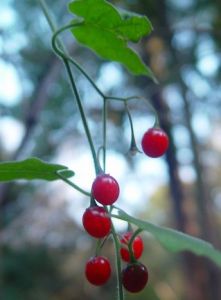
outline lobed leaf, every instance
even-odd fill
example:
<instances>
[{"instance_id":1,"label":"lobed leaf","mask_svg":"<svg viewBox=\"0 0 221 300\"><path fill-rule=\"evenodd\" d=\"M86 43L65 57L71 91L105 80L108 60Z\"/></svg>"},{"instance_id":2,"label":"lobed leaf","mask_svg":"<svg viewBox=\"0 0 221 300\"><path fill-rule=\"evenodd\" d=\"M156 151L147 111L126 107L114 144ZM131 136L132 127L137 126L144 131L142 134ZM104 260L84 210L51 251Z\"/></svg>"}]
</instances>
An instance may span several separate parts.
<instances>
[{"instance_id":1,"label":"lobed leaf","mask_svg":"<svg viewBox=\"0 0 221 300\"><path fill-rule=\"evenodd\" d=\"M102 0L77 0L69 3L69 9L71 12L79 17L83 18L82 24L76 27L71 30L76 39L81 43L96 52L100 56L105 59L122 63L129 71L136 75L146 75L154 79L153 73L143 62L134 50L128 47L128 41L137 42L141 39L140 38L148 34L152 31L152 26L147 17L122 11L118 11L116 8L106 1Z\"/></svg>"},{"instance_id":2,"label":"lobed leaf","mask_svg":"<svg viewBox=\"0 0 221 300\"><path fill-rule=\"evenodd\" d=\"M4 162L0 163L0 182L12 181L15 180L24 179L28 180L39 179L50 181L56 180L61 178L55 173L58 171L62 171L62 175L68 178L73 176L74 172L70 170L65 166L56 164L50 164L43 161L39 159L33 157L22 161L14 161Z\"/></svg>"},{"instance_id":3,"label":"lobed leaf","mask_svg":"<svg viewBox=\"0 0 221 300\"><path fill-rule=\"evenodd\" d=\"M172 229L167 228L155 225L149 222L140 220L133 217L127 214L123 211L117 208L118 210L118 216L114 216L122 220L124 220L135 225L144 230L152 234L160 243L164 247L168 250L173 252L177 252L187 250L192 252L198 255L201 255L209 258L214 261L217 265L221 266L221 252L214 248L213 245L203 240Z\"/></svg>"}]
</instances>

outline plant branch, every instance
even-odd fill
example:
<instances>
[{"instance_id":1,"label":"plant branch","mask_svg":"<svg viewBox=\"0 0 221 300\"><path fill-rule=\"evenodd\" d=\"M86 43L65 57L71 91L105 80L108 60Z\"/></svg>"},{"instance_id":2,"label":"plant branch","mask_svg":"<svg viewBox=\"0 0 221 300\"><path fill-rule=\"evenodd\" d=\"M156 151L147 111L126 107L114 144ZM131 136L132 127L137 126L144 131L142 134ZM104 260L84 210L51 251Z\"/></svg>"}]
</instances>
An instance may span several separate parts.
<instances>
[{"instance_id":1,"label":"plant branch","mask_svg":"<svg viewBox=\"0 0 221 300\"><path fill-rule=\"evenodd\" d=\"M44 0L39 0L39 3L44 14L50 27L52 31L52 32L56 32L57 28L55 27L57 27L55 23L55 22L52 17L49 13L48 8Z\"/></svg>"},{"instance_id":2,"label":"plant branch","mask_svg":"<svg viewBox=\"0 0 221 300\"><path fill-rule=\"evenodd\" d=\"M103 150L103 169L105 173L106 165L106 154L107 138L106 139L107 131L107 101L105 97L103 100L103 111L102 115L103 131L103 148L102 146Z\"/></svg>"},{"instance_id":3,"label":"plant branch","mask_svg":"<svg viewBox=\"0 0 221 300\"><path fill-rule=\"evenodd\" d=\"M155 118L155 122L154 127L159 127L160 125L160 123L158 113L156 109L154 107L149 100L141 96L139 96L133 95L135 96L125 97L126 98L111 96L107 96L105 97L109 100L114 100L119 101L126 102L130 100L135 100L135 99L139 100L143 100L143 101L147 102L148 105L154 114Z\"/></svg>"},{"instance_id":4,"label":"plant branch","mask_svg":"<svg viewBox=\"0 0 221 300\"><path fill-rule=\"evenodd\" d=\"M63 61L70 80L71 85L74 95L75 95L78 107L81 117L85 132L88 140L92 155L95 168L96 174L98 174L101 172L101 168L98 160L96 154L95 149L91 135L87 121L84 111L79 94L76 86L74 78L72 74L70 66L67 60L63 58Z\"/></svg>"},{"instance_id":5,"label":"plant branch","mask_svg":"<svg viewBox=\"0 0 221 300\"><path fill-rule=\"evenodd\" d=\"M69 29L73 29L75 27L80 25L81 23L82 22L77 22L79 23L65 25L55 32L52 38L52 46L55 52L60 56L66 59L76 67L87 79L98 93L101 97L106 98L106 97L104 94L98 87L93 80L87 73L73 58L68 55L63 51L63 47L61 47L61 43L59 40L58 36L63 32ZM58 42L59 48L57 45Z\"/></svg>"},{"instance_id":6,"label":"plant branch","mask_svg":"<svg viewBox=\"0 0 221 300\"><path fill-rule=\"evenodd\" d=\"M128 118L130 126L131 132L131 142L129 151L130 151L132 155L134 155L138 152L140 152L137 146L135 137L133 123L132 119L127 103L127 101L125 101L124 104L125 104L125 108Z\"/></svg>"},{"instance_id":7,"label":"plant branch","mask_svg":"<svg viewBox=\"0 0 221 300\"><path fill-rule=\"evenodd\" d=\"M57 171L56 174L65 182L69 185L71 186L78 191L83 194L90 197L91 195L92 194L88 192L81 188L77 185L72 182L61 174L61 171Z\"/></svg>"},{"instance_id":8,"label":"plant branch","mask_svg":"<svg viewBox=\"0 0 221 300\"><path fill-rule=\"evenodd\" d=\"M121 267L120 250L120 246L117 234L113 225L113 222L112 224L112 235L115 247L116 265L118 289L118 300L124 300L124 296L122 284L121 273Z\"/></svg>"},{"instance_id":9,"label":"plant branch","mask_svg":"<svg viewBox=\"0 0 221 300\"><path fill-rule=\"evenodd\" d=\"M143 231L143 229L139 228L132 234L132 235L128 244L129 251L130 255L131 261L134 261L135 263L136 260L134 256L133 247L132 249L133 242L137 235Z\"/></svg>"}]
</instances>

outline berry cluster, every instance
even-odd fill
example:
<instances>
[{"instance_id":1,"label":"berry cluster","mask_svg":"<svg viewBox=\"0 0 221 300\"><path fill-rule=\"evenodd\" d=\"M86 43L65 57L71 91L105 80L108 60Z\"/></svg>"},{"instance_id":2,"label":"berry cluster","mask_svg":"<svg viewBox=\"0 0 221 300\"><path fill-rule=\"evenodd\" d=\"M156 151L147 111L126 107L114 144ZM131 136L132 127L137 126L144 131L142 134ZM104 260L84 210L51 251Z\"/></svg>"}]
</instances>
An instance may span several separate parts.
<instances>
[{"instance_id":1,"label":"berry cluster","mask_svg":"<svg viewBox=\"0 0 221 300\"><path fill-rule=\"evenodd\" d=\"M87 208L83 215L82 220L83 225L88 234L95 238L103 238L107 237L110 233L111 229L111 220L105 207L107 205L112 205L118 198L120 191L118 183L113 177L107 174L102 173L96 177L92 185L92 197L98 202L104 206L100 206L94 205ZM94 256L87 261L85 269L85 274L87 279L91 284L98 285L102 285L107 282L111 275L111 268L110 263L108 259L102 256Z\"/></svg>"},{"instance_id":2,"label":"berry cluster","mask_svg":"<svg viewBox=\"0 0 221 300\"><path fill-rule=\"evenodd\" d=\"M124 261L128 263L126 267L122 271L122 283L125 289L131 293L135 293L141 291L145 286L148 280L148 272L145 266L136 260L141 257L144 247L142 238L137 235L132 241L133 235L133 231L128 231L122 235L120 242L121 242L121 246L120 253L121 257ZM131 252L129 246L131 242Z\"/></svg>"},{"instance_id":3,"label":"berry cluster","mask_svg":"<svg viewBox=\"0 0 221 300\"><path fill-rule=\"evenodd\" d=\"M92 203L90 207L86 209L83 215L82 220L83 225L88 234L95 238L100 239L108 237L111 232L112 223L106 205L113 205L119 197L120 190L118 182L111 176L109 174L101 173L95 178L91 189ZM120 237L120 258L127 263L126 267L121 271L121 280L124 287L128 292L135 293L141 291L147 283L148 279L148 272L146 267L141 263L137 261L142 255L144 247L142 238L129 230ZM86 264L85 271L86 278L91 284L99 286L105 284L111 276L111 266L109 260L105 257L96 255L88 260ZM142 142L142 148L145 154L151 157L161 157L166 151L169 144L169 139L165 132L159 128L151 128L143 135ZM103 206L98 206L95 200Z\"/></svg>"}]
</instances>

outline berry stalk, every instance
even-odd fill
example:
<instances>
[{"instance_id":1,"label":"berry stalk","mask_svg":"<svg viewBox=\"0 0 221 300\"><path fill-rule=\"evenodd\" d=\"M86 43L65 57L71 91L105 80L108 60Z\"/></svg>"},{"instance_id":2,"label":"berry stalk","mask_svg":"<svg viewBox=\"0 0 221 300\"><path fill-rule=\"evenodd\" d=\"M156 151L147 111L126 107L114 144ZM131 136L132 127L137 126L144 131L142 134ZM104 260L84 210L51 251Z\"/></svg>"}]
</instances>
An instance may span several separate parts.
<instances>
[{"instance_id":1,"label":"berry stalk","mask_svg":"<svg viewBox=\"0 0 221 300\"><path fill-rule=\"evenodd\" d=\"M114 243L115 249L116 266L117 274L117 279L118 287L117 285L118 296L118 300L124 300L124 295L122 283L121 274L121 267L120 250L120 245L117 234L114 227L113 222L112 225L112 235Z\"/></svg>"}]
</instances>

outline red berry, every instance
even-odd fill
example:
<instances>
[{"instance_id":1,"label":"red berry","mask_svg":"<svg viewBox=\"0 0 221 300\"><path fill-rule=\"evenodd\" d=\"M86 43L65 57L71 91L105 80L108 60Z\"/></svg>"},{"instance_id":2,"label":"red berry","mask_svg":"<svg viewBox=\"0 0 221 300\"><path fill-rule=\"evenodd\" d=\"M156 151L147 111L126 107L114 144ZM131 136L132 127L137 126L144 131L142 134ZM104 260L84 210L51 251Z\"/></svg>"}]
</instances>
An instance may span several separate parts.
<instances>
[{"instance_id":1,"label":"red berry","mask_svg":"<svg viewBox=\"0 0 221 300\"><path fill-rule=\"evenodd\" d=\"M118 182L111 176L107 174L102 174L97 176L92 185L92 194L95 199L100 203L103 205L110 205L114 203L117 199L119 195L119 191L120 193Z\"/></svg>"},{"instance_id":2,"label":"red berry","mask_svg":"<svg viewBox=\"0 0 221 300\"><path fill-rule=\"evenodd\" d=\"M169 145L169 139L166 133L160 128L151 128L144 133L141 144L142 144L142 148L145 154L150 157L155 158L162 156L166 151Z\"/></svg>"},{"instance_id":3,"label":"red berry","mask_svg":"<svg viewBox=\"0 0 221 300\"><path fill-rule=\"evenodd\" d=\"M111 273L111 268L109 260L106 258L101 256L97 256L89 259L86 264L85 270L85 274L87 279L91 284L96 285L102 285L106 283L110 277Z\"/></svg>"},{"instance_id":4,"label":"red berry","mask_svg":"<svg viewBox=\"0 0 221 300\"><path fill-rule=\"evenodd\" d=\"M102 207L95 206L87 208L83 215L82 221L85 229L90 235L96 238L102 238L108 235L110 231L111 227L111 221L109 216L105 209Z\"/></svg>"},{"instance_id":5,"label":"red berry","mask_svg":"<svg viewBox=\"0 0 221 300\"><path fill-rule=\"evenodd\" d=\"M124 261L129 262L130 260L130 256L128 246L125 247L124 245L128 245L129 242L133 233L131 232L127 232L125 233L124 233L120 241L123 244L120 250L121 257ZM141 257L143 250L144 247L142 238L140 236L136 236L132 244L132 248L135 259L139 259Z\"/></svg>"},{"instance_id":6,"label":"red berry","mask_svg":"<svg viewBox=\"0 0 221 300\"><path fill-rule=\"evenodd\" d=\"M143 264L139 263L135 263L133 264L129 264L122 272L122 282L125 289L132 293L135 293L140 291L144 288L147 283L148 279L148 272L146 268Z\"/></svg>"}]
</instances>

